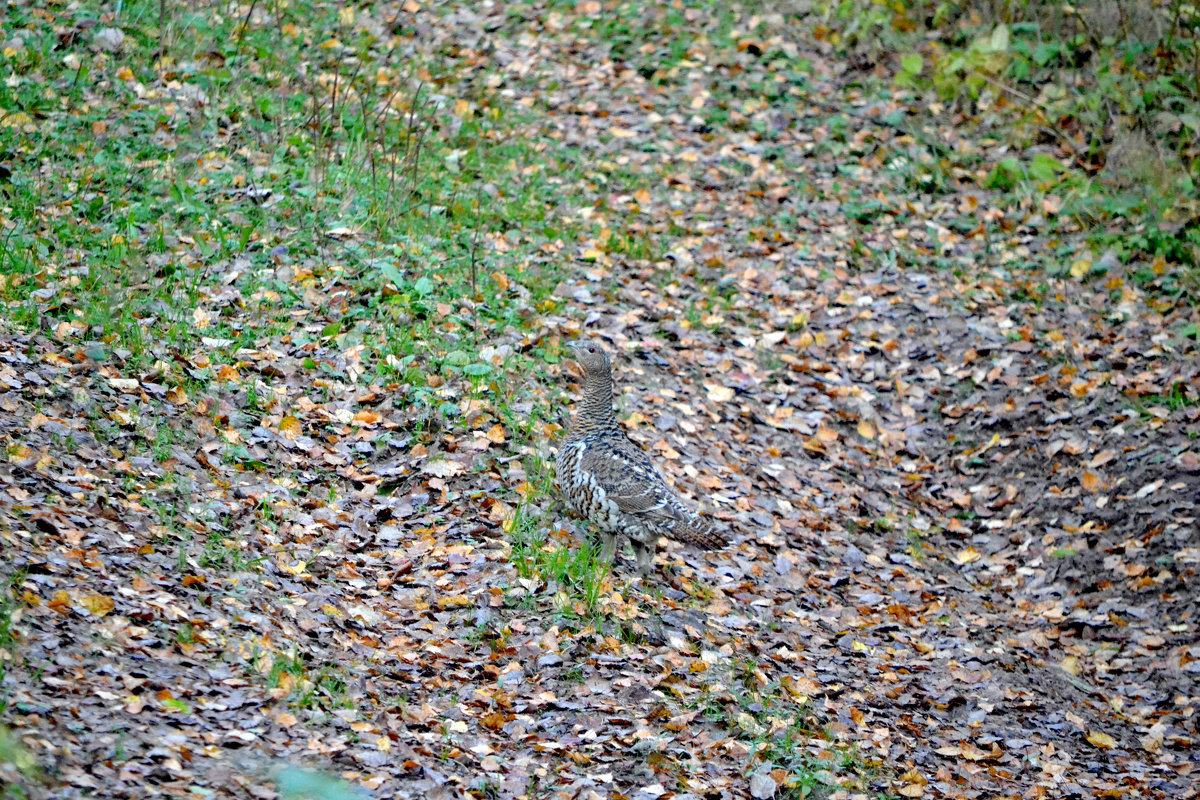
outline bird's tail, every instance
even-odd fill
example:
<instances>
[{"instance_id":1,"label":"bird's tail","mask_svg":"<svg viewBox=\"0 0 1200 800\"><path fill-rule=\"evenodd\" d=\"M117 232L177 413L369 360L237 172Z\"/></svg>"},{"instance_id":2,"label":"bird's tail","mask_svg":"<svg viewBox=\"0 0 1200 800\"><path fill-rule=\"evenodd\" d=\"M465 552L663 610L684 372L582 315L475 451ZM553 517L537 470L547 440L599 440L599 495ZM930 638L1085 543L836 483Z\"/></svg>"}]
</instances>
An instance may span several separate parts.
<instances>
[{"instance_id":1,"label":"bird's tail","mask_svg":"<svg viewBox=\"0 0 1200 800\"><path fill-rule=\"evenodd\" d=\"M716 529L711 520L697 513L691 513L684 519L677 520L671 531L672 536L677 539L710 550L719 550L725 547L728 543L725 537Z\"/></svg>"}]
</instances>

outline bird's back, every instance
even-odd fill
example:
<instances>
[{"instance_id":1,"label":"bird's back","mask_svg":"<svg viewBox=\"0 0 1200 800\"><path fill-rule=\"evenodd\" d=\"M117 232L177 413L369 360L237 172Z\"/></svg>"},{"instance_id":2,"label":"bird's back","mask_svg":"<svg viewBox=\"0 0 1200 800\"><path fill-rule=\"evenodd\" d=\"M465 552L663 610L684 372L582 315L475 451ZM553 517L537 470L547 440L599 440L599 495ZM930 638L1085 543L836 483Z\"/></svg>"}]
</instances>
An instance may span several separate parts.
<instances>
[{"instance_id":1,"label":"bird's back","mask_svg":"<svg viewBox=\"0 0 1200 800\"><path fill-rule=\"evenodd\" d=\"M565 465L569 486L563 487L579 512L610 532L622 534L644 541L662 535L710 549L718 549L726 544L707 518L688 507L657 470L646 453L619 429L606 427L569 437L560 453L560 471Z\"/></svg>"}]
</instances>

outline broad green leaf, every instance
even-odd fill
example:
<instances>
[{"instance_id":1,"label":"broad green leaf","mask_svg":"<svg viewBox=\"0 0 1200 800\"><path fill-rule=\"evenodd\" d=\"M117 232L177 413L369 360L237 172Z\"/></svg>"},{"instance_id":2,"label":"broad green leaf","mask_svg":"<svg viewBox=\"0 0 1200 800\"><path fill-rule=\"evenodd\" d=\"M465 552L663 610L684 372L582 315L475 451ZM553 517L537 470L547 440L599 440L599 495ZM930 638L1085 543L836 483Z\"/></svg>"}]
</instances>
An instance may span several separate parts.
<instances>
[{"instance_id":1,"label":"broad green leaf","mask_svg":"<svg viewBox=\"0 0 1200 800\"><path fill-rule=\"evenodd\" d=\"M380 271L386 279L398 288L403 284L404 278L395 265L389 262L383 262L380 266Z\"/></svg>"},{"instance_id":2,"label":"broad green leaf","mask_svg":"<svg viewBox=\"0 0 1200 800\"><path fill-rule=\"evenodd\" d=\"M456 367L463 367L471 363L471 356L463 350L455 350L448 353L444 359L445 364Z\"/></svg>"},{"instance_id":3,"label":"broad green leaf","mask_svg":"<svg viewBox=\"0 0 1200 800\"><path fill-rule=\"evenodd\" d=\"M1033 159L1029 169L1030 174L1036 181L1049 181L1053 180L1066 169L1054 158L1044 153L1038 153Z\"/></svg>"}]
</instances>

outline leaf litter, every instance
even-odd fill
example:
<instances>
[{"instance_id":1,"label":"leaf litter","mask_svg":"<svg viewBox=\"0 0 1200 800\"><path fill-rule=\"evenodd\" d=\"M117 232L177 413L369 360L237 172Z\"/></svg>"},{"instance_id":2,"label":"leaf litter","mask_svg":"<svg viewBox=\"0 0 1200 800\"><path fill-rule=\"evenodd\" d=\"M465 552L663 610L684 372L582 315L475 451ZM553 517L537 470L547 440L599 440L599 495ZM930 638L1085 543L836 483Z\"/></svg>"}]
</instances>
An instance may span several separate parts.
<instances>
[{"instance_id":1,"label":"leaf litter","mask_svg":"<svg viewBox=\"0 0 1200 800\"><path fill-rule=\"evenodd\" d=\"M486 291L503 293L515 320L484 331L478 360L467 345L427 340L427 402L390 402L416 389L373 380L372 345L341 330L350 308L382 290L331 274L321 284L288 267L298 299L287 327L258 338L256 288L233 277L209 289L193 321L222 320L220 335L131 373L75 331L5 325L0 355L5 620L3 720L42 769L29 788L61 796L276 795L268 769L281 762L318 767L384 796L563 797L994 797L1195 796L1198 532L1200 392L1193 305L1166 307L1133 283L1111 287L1069 271L1034 277L1019 264L1047 244L1024 208L982 195L976 172L963 167L945 191L916 196L889 176L888 163L920 154L921 140L881 120L917 111L865 91L827 49L716 8L647 11L637 35L620 27L630 5L435 11L413 3L376 10L415 55L451 49L462 66L442 89L460 118L478 103L525 109L510 135L545 144L543 171L552 172L573 236L540 241L515 227L486 232L487 259L528 258L524 284L503 270ZM639 583L621 558L611 573L592 569L579 525L566 517L545 472L578 379L559 345L577 335L601 336L615 349L620 418L673 482L735 534L725 553L660 548L656 577ZM440 297L432 316L488 324L471 297L441 296L436 272L410 286L413 298ZM933 114L932 133L987 161L997 154ZM551 292L537 299L526 284L548 262L561 265Z\"/></svg>"}]
</instances>

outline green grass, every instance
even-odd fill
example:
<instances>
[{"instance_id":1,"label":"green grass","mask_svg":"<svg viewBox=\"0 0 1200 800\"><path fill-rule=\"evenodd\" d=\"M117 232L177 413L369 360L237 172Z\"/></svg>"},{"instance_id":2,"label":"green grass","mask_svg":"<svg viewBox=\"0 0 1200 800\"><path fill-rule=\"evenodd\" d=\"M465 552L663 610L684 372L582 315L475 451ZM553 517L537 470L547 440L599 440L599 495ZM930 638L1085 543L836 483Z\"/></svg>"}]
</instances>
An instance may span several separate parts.
<instances>
[{"instance_id":1,"label":"green grass","mask_svg":"<svg viewBox=\"0 0 1200 800\"><path fill-rule=\"evenodd\" d=\"M609 566L599 559L599 549L589 542L580 545L570 533L564 530L548 531L544 516L540 514L526 501L517 506L509 536L512 548L510 558L521 578L538 578L556 588L554 602L559 614L580 619L598 619L600 612L600 601Z\"/></svg>"},{"instance_id":2,"label":"green grass","mask_svg":"<svg viewBox=\"0 0 1200 800\"><path fill-rule=\"evenodd\" d=\"M22 580L20 572L0 586L0 714L7 708L7 693L4 680L7 670L17 657L17 641L13 618L20 605L14 595L15 590Z\"/></svg>"},{"instance_id":3,"label":"green grass","mask_svg":"<svg viewBox=\"0 0 1200 800\"><path fill-rule=\"evenodd\" d=\"M554 212L562 200L562 178L545 168L547 144L510 135L519 112L487 91L450 108L366 35L347 25L341 7L310 1L279 8L275 26L194 12L180 4L133 1L113 20L128 36L122 52L96 55L84 49L74 70L53 52L58 38L52 22L21 8L11 10L7 24L26 44L4 64L17 86L0 100L0 113L17 122L1 130L15 156L9 198L12 226L0 246L0 296L10 316L25 325L48 324L69 339L100 341L94 353L123 372L144 368L169 352L210 354L212 367L236 366L241 343L289 339L294 348L321 341L345 348L364 344L361 379L404 380L416 404L434 404L433 377L484 378L493 370L470 355L492 326L527 327L526 303L499 285L522 285L534 304L546 302L557 277L551 267L528 268L519 256L574 230ZM163 75L206 96L201 104L180 96L138 103L133 87L154 84ZM492 231L531 231L501 260L484 247ZM250 329L210 299L225 286L252 312ZM293 21L341 45L315 49L294 32ZM331 291L344 299L315 310L306 293ZM316 59L320 79L297 77L294 64ZM425 68L436 81L440 63L430 55ZM156 441L155 456L164 457L170 441ZM297 327L317 312L322 325ZM155 52L165 41L168 57L156 63Z\"/></svg>"},{"instance_id":4,"label":"green grass","mask_svg":"<svg viewBox=\"0 0 1200 800\"><path fill-rule=\"evenodd\" d=\"M260 670L265 669L266 684L271 688L284 688L289 691L287 702L296 708L310 710L330 710L355 707L348 691L349 682L340 669L326 664L315 670L311 667L306 656L300 650L290 655L279 653L270 654L268 662L263 660L268 656L260 656L256 663Z\"/></svg>"},{"instance_id":5,"label":"green grass","mask_svg":"<svg viewBox=\"0 0 1200 800\"><path fill-rule=\"evenodd\" d=\"M1200 181L1200 161L1196 158L1200 119L1194 112L1200 92L1193 70L1200 56L1200 19L1187 4L1165 2L1125 7L1086 4L1063 15L1061 4L1037 0L974 9L968 4L922 0L888 5L864 0L828 0L817 5L825 23L820 36L847 56L866 53L880 56L895 68L884 82L864 75L864 89L891 97L909 95L914 107L934 104L969 119L979 116L1012 153L991 164L940 146L911 130L919 145L891 160L883 172L908 190L937 195L946 191L951 175L973 175L982 188L999 194L990 203L998 209L1053 208L1038 225L1044 232L1066 236L1081 232L1097 256L1111 249L1127 265L1131 280L1167 303L1182 297L1200 300L1200 227L1196 223L1196 186ZM1027 268L1053 274L1065 273L1061 259L1038 257Z\"/></svg>"}]
</instances>

